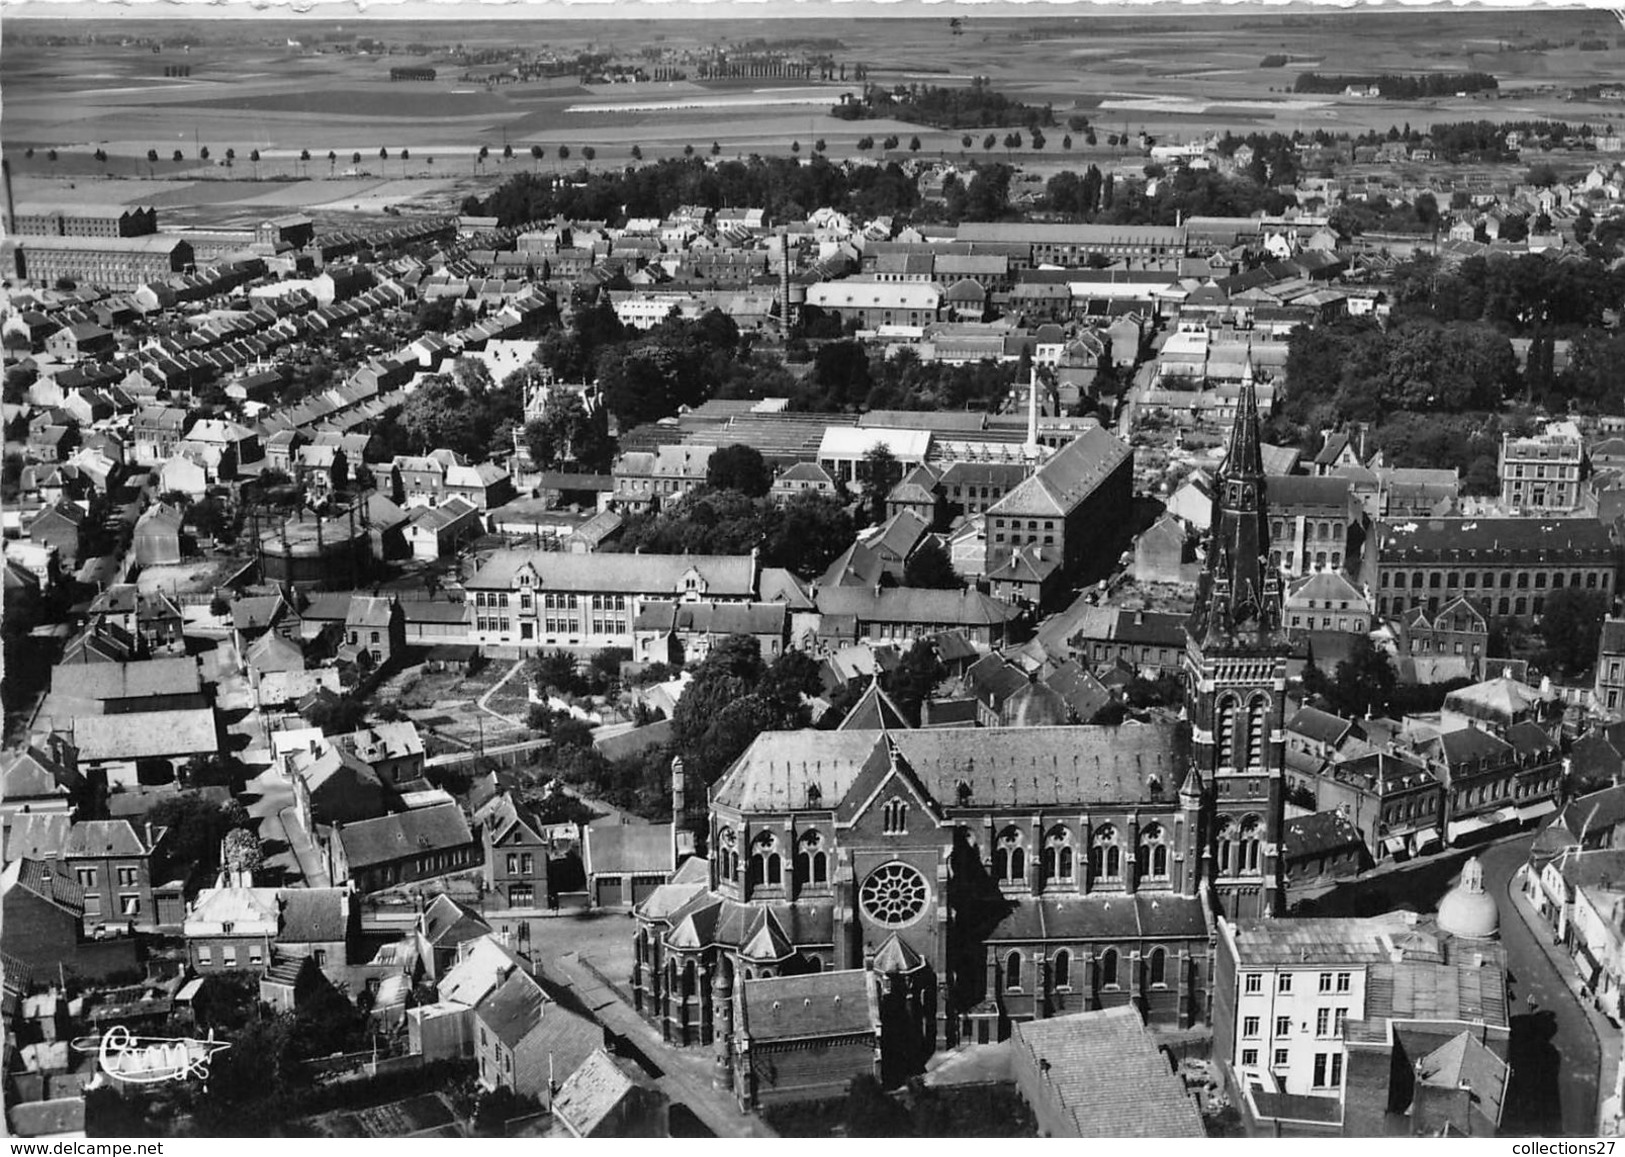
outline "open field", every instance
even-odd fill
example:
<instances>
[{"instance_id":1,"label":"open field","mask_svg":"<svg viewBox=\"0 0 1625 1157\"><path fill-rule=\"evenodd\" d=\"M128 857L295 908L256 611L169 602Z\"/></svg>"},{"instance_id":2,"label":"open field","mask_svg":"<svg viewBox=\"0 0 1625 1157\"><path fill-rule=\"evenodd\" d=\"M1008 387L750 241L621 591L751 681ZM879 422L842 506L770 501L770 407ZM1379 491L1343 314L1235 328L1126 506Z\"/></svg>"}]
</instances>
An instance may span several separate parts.
<instances>
[{"instance_id":1,"label":"open field","mask_svg":"<svg viewBox=\"0 0 1625 1157\"><path fill-rule=\"evenodd\" d=\"M832 157L854 156L861 136L920 135L923 155L961 155L960 133L884 121L841 122L826 111L855 83L757 79L584 85L569 77L492 85L441 56L316 55L287 41L331 35L335 25L321 21L97 21L100 36L194 36L192 48L33 43L41 36L78 34L75 22L8 19L0 92L19 199L154 202L170 222L222 226L276 209L368 213L386 205L442 209L527 167L550 172L583 164L582 148L595 149L594 166L626 164L635 145L647 160L720 145L721 156L786 152L824 138ZM980 74L1013 98L1087 116L1104 134L1142 130L1167 141L1220 131L1333 129L1352 132L1463 119L1625 121L1625 104L1563 100L1570 86L1616 82L1625 69L1617 24L1604 12L1336 12L1278 15L1252 10L1235 16L968 17L964 36L951 36L944 19L664 21L516 21L359 21L349 26L391 44L523 45L561 53L645 47L702 53L718 43L821 37L837 61L866 65L874 82L963 84ZM1298 72L1309 69L1343 74L1485 70L1501 79L1499 95L1401 102L1288 92ZM1101 147L1062 153L1057 127L1044 153L1018 157L1043 167L1132 161L1130 154ZM389 82L389 67L404 62L436 67L434 82ZM1518 47L1587 37L1604 40L1607 51ZM1290 57L1285 68L1262 68L1266 53ZM165 64L190 67L187 78L163 77Z\"/></svg>"}]
</instances>

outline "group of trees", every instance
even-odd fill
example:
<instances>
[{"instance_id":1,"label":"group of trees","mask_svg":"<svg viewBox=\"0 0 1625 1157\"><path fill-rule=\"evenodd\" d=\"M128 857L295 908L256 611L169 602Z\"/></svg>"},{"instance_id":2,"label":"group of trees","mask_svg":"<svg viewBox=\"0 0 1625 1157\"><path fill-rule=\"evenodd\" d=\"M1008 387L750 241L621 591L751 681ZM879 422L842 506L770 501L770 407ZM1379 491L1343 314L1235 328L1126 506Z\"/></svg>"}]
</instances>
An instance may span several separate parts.
<instances>
[{"instance_id":1,"label":"group of trees","mask_svg":"<svg viewBox=\"0 0 1625 1157\"><path fill-rule=\"evenodd\" d=\"M1298 75L1292 90L1299 93L1340 93L1352 86L1375 87L1383 99L1410 100L1453 96L1457 94L1497 90L1498 82L1495 76L1480 72L1448 72L1412 74L1346 75L1306 72Z\"/></svg>"},{"instance_id":2,"label":"group of trees","mask_svg":"<svg viewBox=\"0 0 1625 1157\"><path fill-rule=\"evenodd\" d=\"M657 513L636 515L627 520L619 537L603 549L624 552L718 554L745 554L757 548L764 566L782 567L800 575L818 575L853 541L855 531L852 519L839 499L809 491L795 495L780 506L763 497L753 498L737 490L719 490L708 488L696 489Z\"/></svg>"},{"instance_id":3,"label":"group of trees","mask_svg":"<svg viewBox=\"0 0 1625 1157\"><path fill-rule=\"evenodd\" d=\"M925 84L898 85L889 89L877 84L866 85L858 100L840 102L830 110L831 115L845 121L881 117L948 129L981 128L1019 125L1032 129L1056 124L1052 105L1028 105L993 90L987 77L977 76L966 87L942 87Z\"/></svg>"},{"instance_id":4,"label":"group of trees","mask_svg":"<svg viewBox=\"0 0 1625 1157\"><path fill-rule=\"evenodd\" d=\"M1454 413L1494 410L1518 388L1517 365L1509 339L1494 327L1477 322L1413 320L1386 329L1362 318L1296 328L1289 337L1286 377L1290 384L1276 405L1286 419L1316 428L1348 421L1372 421L1397 411Z\"/></svg>"},{"instance_id":5,"label":"group of trees","mask_svg":"<svg viewBox=\"0 0 1625 1157\"><path fill-rule=\"evenodd\" d=\"M956 365L923 362L912 350L904 350L889 358L879 357L858 341L827 341L814 353L812 369L787 391L794 409L813 412L837 412L856 408L995 412L1023 370L1015 363L986 361Z\"/></svg>"},{"instance_id":6,"label":"group of trees","mask_svg":"<svg viewBox=\"0 0 1625 1157\"><path fill-rule=\"evenodd\" d=\"M798 649L787 649L770 664L764 662L758 642L749 635L735 635L718 642L693 670L693 679L678 702L672 720L674 749L683 758L686 772L709 787L762 731L794 729L807 726L810 713L804 699L822 693L818 662Z\"/></svg>"},{"instance_id":7,"label":"group of trees","mask_svg":"<svg viewBox=\"0 0 1625 1157\"><path fill-rule=\"evenodd\" d=\"M1540 253L1508 258L1471 257L1453 266L1446 266L1432 254L1419 254L1394 268L1390 285L1397 315L1419 316L1441 321L1484 321L1516 336L1548 331L1566 335L1601 326L1604 312L1625 302L1625 270L1610 270L1597 261L1559 260Z\"/></svg>"},{"instance_id":8,"label":"group of trees","mask_svg":"<svg viewBox=\"0 0 1625 1157\"><path fill-rule=\"evenodd\" d=\"M666 217L682 205L702 205L712 208L734 205L763 205L775 219L802 217L823 206L864 216L907 213L920 203L914 182L896 165L844 167L816 154L803 162L792 157L761 157L708 163L699 157L667 158L653 164L587 173L584 169L565 182L524 172L513 175L486 198L471 197L463 203L465 211L493 215L505 226L558 217L575 220L619 220L629 217Z\"/></svg>"},{"instance_id":9,"label":"group of trees","mask_svg":"<svg viewBox=\"0 0 1625 1157\"><path fill-rule=\"evenodd\" d=\"M437 449L449 449L478 462L489 456L493 449L512 445L514 431L523 416L522 398L516 380L495 384L483 362L467 357L458 360L452 373L431 375L416 388L396 416L383 418L374 434L388 453L422 454Z\"/></svg>"}]
</instances>

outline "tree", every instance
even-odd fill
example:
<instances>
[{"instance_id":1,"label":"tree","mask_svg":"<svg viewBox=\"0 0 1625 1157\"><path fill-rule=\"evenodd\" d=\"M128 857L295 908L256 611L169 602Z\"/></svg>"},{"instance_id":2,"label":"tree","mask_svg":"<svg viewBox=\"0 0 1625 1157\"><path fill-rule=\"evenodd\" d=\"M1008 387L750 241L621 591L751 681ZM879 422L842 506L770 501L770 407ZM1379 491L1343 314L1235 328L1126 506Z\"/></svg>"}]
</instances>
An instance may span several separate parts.
<instances>
[{"instance_id":1,"label":"tree","mask_svg":"<svg viewBox=\"0 0 1625 1157\"><path fill-rule=\"evenodd\" d=\"M911 1124L908 1110L886 1093L878 1080L867 1072L852 1078L843 1110L845 1119L845 1135L849 1137L898 1137L911 1135Z\"/></svg>"},{"instance_id":2,"label":"tree","mask_svg":"<svg viewBox=\"0 0 1625 1157\"><path fill-rule=\"evenodd\" d=\"M389 150L385 147L379 147L378 155L381 162L386 162L389 157Z\"/></svg>"},{"instance_id":3,"label":"tree","mask_svg":"<svg viewBox=\"0 0 1625 1157\"><path fill-rule=\"evenodd\" d=\"M920 137L917 135L912 135L909 142L908 148L911 153L916 153L920 151L922 144Z\"/></svg>"},{"instance_id":4,"label":"tree","mask_svg":"<svg viewBox=\"0 0 1625 1157\"><path fill-rule=\"evenodd\" d=\"M692 157L695 150L693 144L689 143L684 146L683 151L684 157Z\"/></svg>"},{"instance_id":5,"label":"tree","mask_svg":"<svg viewBox=\"0 0 1625 1157\"><path fill-rule=\"evenodd\" d=\"M792 154L799 155L801 147L799 141L800 140L793 140L790 147Z\"/></svg>"},{"instance_id":6,"label":"tree","mask_svg":"<svg viewBox=\"0 0 1625 1157\"><path fill-rule=\"evenodd\" d=\"M960 141L962 147L962 151L967 151L973 147L974 141L970 134L963 134Z\"/></svg>"},{"instance_id":7,"label":"tree","mask_svg":"<svg viewBox=\"0 0 1625 1157\"><path fill-rule=\"evenodd\" d=\"M251 162L254 167L254 179L258 181L258 167L260 160L260 151L256 148L251 151L250 158Z\"/></svg>"},{"instance_id":8,"label":"tree","mask_svg":"<svg viewBox=\"0 0 1625 1157\"><path fill-rule=\"evenodd\" d=\"M182 162L185 157L181 149L175 149L172 154L172 162L178 164Z\"/></svg>"},{"instance_id":9,"label":"tree","mask_svg":"<svg viewBox=\"0 0 1625 1157\"><path fill-rule=\"evenodd\" d=\"M300 154L299 159L304 173L308 174L308 164L311 159L311 154L309 148L302 148Z\"/></svg>"},{"instance_id":10,"label":"tree","mask_svg":"<svg viewBox=\"0 0 1625 1157\"><path fill-rule=\"evenodd\" d=\"M160 800L147 815L154 826L167 828L166 849L173 863L194 866L199 877L211 874L219 861L222 842L229 832L247 823L247 812L238 803L218 804L195 791L184 791Z\"/></svg>"},{"instance_id":11,"label":"tree","mask_svg":"<svg viewBox=\"0 0 1625 1157\"><path fill-rule=\"evenodd\" d=\"M511 161L514 155L513 146L509 143L505 143L502 154L504 162Z\"/></svg>"},{"instance_id":12,"label":"tree","mask_svg":"<svg viewBox=\"0 0 1625 1157\"><path fill-rule=\"evenodd\" d=\"M231 167L235 159L235 151L234 147L227 147L225 154L226 167Z\"/></svg>"},{"instance_id":13,"label":"tree","mask_svg":"<svg viewBox=\"0 0 1625 1157\"><path fill-rule=\"evenodd\" d=\"M589 167L596 156L596 150L594 146L587 145L582 148L582 154L583 158L587 163Z\"/></svg>"},{"instance_id":14,"label":"tree","mask_svg":"<svg viewBox=\"0 0 1625 1157\"><path fill-rule=\"evenodd\" d=\"M150 165L158 161L158 153L156 149L149 149L147 152L147 159Z\"/></svg>"},{"instance_id":15,"label":"tree","mask_svg":"<svg viewBox=\"0 0 1625 1157\"><path fill-rule=\"evenodd\" d=\"M410 149L403 147L399 152L399 156L402 166L402 173L403 179L406 175L406 167L410 157Z\"/></svg>"},{"instance_id":16,"label":"tree","mask_svg":"<svg viewBox=\"0 0 1625 1157\"><path fill-rule=\"evenodd\" d=\"M544 155L544 151L539 144L534 144L528 149L533 160L533 173Z\"/></svg>"},{"instance_id":17,"label":"tree","mask_svg":"<svg viewBox=\"0 0 1625 1157\"><path fill-rule=\"evenodd\" d=\"M333 175L336 165L338 157L336 151L330 150L327 156L330 168L330 177Z\"/></svg>"},{"instance_id":18,"label":"tree","mask_svg":"<svg viewBox=\"0 0 1625 1157\"><path fill-rule=\"evenodd\" d=\"M475 166L477 170L485 165L489 156L489 147L485 145L481 145L476 155Z\"/></svg>"},{"instance_id":19,"label":"tree","mask_svg":"<svg viewBox=\"0 0 1625 1157\"><path fill-rule=\"evenodd\" d=\"M607 470L612 454L612 446L602 419L602 410L596 415L588 413L580 396L572 392L562 392L550 400L542 416L527 424L524 431L526 445L534 464L548 470L571 462L589 473Z\"/></svg>"},{"instance_id":20,"label":"tree","mask_svg":"<svg viewBox=\"0 0 1625 1157\"><path fill-rule=\"evenodd\" d=\"M827 148L827 143L825 139L820 137L815 141L814 148L815 152L819 154L825 153Z\"/></svg>"},{"instance_id":21,"label":"tree","mask_svg":"<svg viewBox=\"0 0 1625 1157\"><path fill-rule=\"evenodd\" d=\"M927 537L905 563L903 582L904 586L934 589L957 590L963 588L963 582L953 567L951 557L939 538L933 535Z\"/></svg>"},{"instance_id":22,"label":"tree","mask_svg":"<svg viewBox=\"0 0 1625 1157\"><path fill-rule=\"evenodd\" d=\"M1360 635L1354 638L1348 657L1337 664L1334 683L1334 697L1339 713L1352 718L1380 714L1386 710L1393 693L1396 681L1395 673L1387 655L1377 649L1368 636Z\"/></svg>"},{"instance_id":23,"label":"tree","mask_svg":"<svg viewBox=\"0 0 1625 1157\"><path fill-rule=\"evenodd\" d=\"M764 564L783 567L799 575L812 576L820 574L852 543L855 533L852 517L839 499L812 491L797 493L768 519L761 549Z\"/></svg>"},{"instance_id":24,"label":"tree","mask_svg":"<svg viewBox=\"0 0 1625 1157\"><path fill-rule=\"evenodd\" d=\"M874 525L884 521L886 496L902 477L902 469L889 447L884 442L877 442L864 456L862 471L863 495L870 521Z\"/></svg>"},{"instance_id":25,"label":"tree","mask_svg":"<svg viewBox=\"0 0 1625 1157\"><path fill-rule=\"evenodd\" d=\"M635 144L631 147L630 154L633 160L640 161L643 159L643 152L640 145Z\"/></svg>"},{"instance_id":26,"label":"tree","mask_svg":"<svg viewBox=\"0 0 1625 1157\"><path fill-rule=\"evenodd\" d=\"M1571 677L1589 670L1595 661L1602 624L1610 607L1609 596L1602 592L1570 586L1553 591L1546 597L1539 624L1539 631L1545 646L1547 660Z\"/></svg>"},{"instance_id":27,"label":"tree","mask_svg":"<svg viewBox=\"0 0 1625 1157\"><path fill-rule=\"evenodd\" d=\"M707 467L707 484L713 488L737 490L755 499L766 495L772 487L773 472L759 451L748 445L734 444L713 451Z\"/></svg>"},{"instance_id":28,"label":"tree","mask_svg":"<svg viewBox=\"0 0 1625 1157\"><path fill-rule=\"evenodd\" d=\"M222 863L231 873L246 874L249 878L264 865L264 857L260 842L253 833L243 828L235 828L226 834L222 842Z\"/></svg>"},{"instance_id":29,"label":"tree","mask_svg":"<svg viewBox=\"0 0 1625 1157\"><path fill-rule=\"evenodd\" d=\"M352 152L351 161L352 166L359 166L361 162L361 154L358 150Z\"/></svg>"},{"instance_id":30,"label":"tree","mask_svg":"<svg viewBox=\"0 0 1625 1157\"><path fill-rule=\"evenodd\" d=\"M568 145L562 144L557 147L557 156L560 162L567 161L571 155L571 151Z\"/></svg>"},{"instance_id":31,"label":"tree","mask_svg":"<svg viewBox=\"0 0 1625 1157\"><path fill-rule=\"evenodd\" d=\"M565 651L552 651L537 654L526 662L526 672L533 686L541 693L580 694L584 689L584 685L577 667L577 660Z\"/></svg>"},{"instance_id":32,"label":"tree","mask_svg":"<svg viewBox=\"0 0 1625 1157\"><path fill-rule=\"evenodd\" d=\"M468 422L468 394L446 375L434 375L424 380L410 396L400 412L399 425L411 441L413 452L423 453L442 448L451 449L461 453L479 450L477 435Z\"/></svg>"}]
</instances>

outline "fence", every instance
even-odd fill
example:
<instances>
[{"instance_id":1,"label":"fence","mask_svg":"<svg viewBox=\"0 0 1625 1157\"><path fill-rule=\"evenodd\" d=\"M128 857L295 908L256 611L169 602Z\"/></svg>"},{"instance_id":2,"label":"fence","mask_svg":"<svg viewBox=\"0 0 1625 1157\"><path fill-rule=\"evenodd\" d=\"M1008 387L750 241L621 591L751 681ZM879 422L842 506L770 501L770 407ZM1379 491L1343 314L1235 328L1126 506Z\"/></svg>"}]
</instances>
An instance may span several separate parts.
<instances>
[{"instance_id":1,"label":"fence","mask_svg":"<svg viewBox=\"0 0 1625 1157\"><path fill-rule=\"evenodd\" d=\"M549 739L542 738L497 746L488 747L484 750L449 752L428 758L425 762L426 768L447 769L478 763L483 760L488 760L498 768L513 768L529 762L531 757L552 744Z\"/></svg>"}]
</instances>

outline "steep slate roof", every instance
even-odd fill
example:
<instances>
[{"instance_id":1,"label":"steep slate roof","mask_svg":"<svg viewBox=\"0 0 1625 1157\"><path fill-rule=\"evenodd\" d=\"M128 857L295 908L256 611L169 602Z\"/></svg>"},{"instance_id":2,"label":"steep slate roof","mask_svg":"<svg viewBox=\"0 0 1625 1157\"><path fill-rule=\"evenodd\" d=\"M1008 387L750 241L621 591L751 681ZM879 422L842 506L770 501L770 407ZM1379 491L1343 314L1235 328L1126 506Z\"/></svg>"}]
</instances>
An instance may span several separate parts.
<instances>
[{"instance_id":1,"label":"steep slate roof","mask_svg":"<svg viewBox=\"0 0 1625 1157\"><path fill-rule=\"evenodd\" d=\"M631 1063L616 1060L599 1047L561 1085L552 1102L552 1113L577 1136L590 1137L628 1096L645 1083Z\"/></svg>"},{"instance_id":2,"label":"steep slate roof","mask_svg":"<svg viewBox=\"0 0 1625 1157\"><path fill-rule=\"evenodd\" d=\"M880 686L878 676L872 679L868 688L836 729L841 731L909 729L911 725L892 699Z\"/></svg>"},{"instance_id":3,"label":"steep slate roof","mask_svg":"<svg viewBox=\"0 0 1625 1157\"><path fill-rule=\"evenodd\" d=\"M1101 427L1093 427L1050 457L1037 472L1012 489L988 511L993 516L1063 516L1084 500L1132 452L1126 444Z\"/></svg>"},{"instance_id":4,"label":"steep slate roof","mask_svg":"<svg viewBox=\"0 0 1625 1157\"><path fill-rule=\"evenodd\" d=\"M1136 1008L1125 1006L1015 1024L1012 1047L1025 1053L1052 1098L1068 1112L1078 1137L1205 1137L1201 1115L1181 1079L1174 1075Z\"/></svg>"},{"instance_id":5,"label":"steep slate roof","mask_svg":"<svg viewBox=\"0 0 1625 1157\"><path fill-rule=\"evenodd\" d=\"M1363 838L1347 817L1341 811L1330 810L1285 819L1282 831L1282 851L1286 859L1291 860L1322 854L1360 845Z\"/></svg>"},{"instance_id":6,"label":"steep slate roof","mask_svg":"<svg viewBox=\"0 0 1625 1157\"><path fill-rule=\"evenodd\" d=\"M4 847L0 857L6 863L25 858L39 860L59 858L73 823L71 814L64 812L26 812L15 814L3 825Z\"/></svg>"},{"instance_id":7,"label":"steep slate roof","mask_svg":"<svg viewBox=\"0 0 1625 1157\"><path fill-rule=\"evenodd\" d=\"M514 575L528 563L539 575L539 590L657 593L677 593L685 575L694 569L706 585L703 593L716 597L751 597L755 591L756 561L753 555L721 556L636 554L571 554L563 552L498 551L465 584L468 589L512 589Z\"/></svg>"},{"instance_id":8,"label":"steep slate roof","mask_svg":"<svg viewBox=\"0 0 1625 1157\"><path fill-rule=\"evenodd\" d=\"M1473 1107L1495 1126L1499 1126L1510 1074L1509 1066L1469 1031L1465 1031L1417 1062L1416 1075L1421 1084L1448 1089L1468 1088L1474 1096Z\"/></svg>"},{"instance_id":9,"label":"steep slate roof","mask_svg":"<svg viewBox=\"0 0 1625 1157\"><path fill-rule=\"evenodd\" d=\"M831 587L818 590L816 596L817 607L823 615L852 615L864 622L900 622L926 624L993 625L1007 623L1021 616L1020 609L973 590L946 590L906 587L876 589L866 587Z\"/></svg>"},{"instance_id":10,"label":"steep slate roof","mask_svg":"<svg viewBox=\"0 0 1625 1157\"><path fill-rule=\"evenodd\" d=\"M543 1019L545 1006L549 1003L547 995L538 983L522 970L516 970L475 1006L475 1015L488 1030L510 1048L514 1047L535 1029Z\"/></svg>"},{"instance_id":11,"label":"steep slate roof","mask_svg":"<svg viewBox=\"0 0 1625 1157\"><path fill-rule=\"evenodd\" d=\"M73 739L83 760L132 759L218 752L219 743L214 712L209 707L200 709L139 712L109 716L83 716L74 721Z\"/></svg>"},{"instance_id":12,"label":"steep slate roof","mask_svg":"<svg viewBox=\"0 0 1625 1157\"><path fill-rule=\"evenodd\" d=\"M440 1000L474 1007L520 965L515 954L488 932L459 946L459 958L445 973L437 985Z\"/></svg>"},{"instance_id":13,"label":"steep slate roof","mask_svg":"<svg viewBox=\"0 0 1625 1157\"><path fill-rule=\"evenodd\" d=\"M460 808L453 802L344 825L336 834L344 850L346 861L352 870L389 862L423 851L453 848L472 843L473 836Z\"/></svg>"},{"instance_id":14,"label":"steep slate roof","mask_svg":"<svg viewBox=\"0 0 1625 1157\"><path fill-rule=\"evenodd\" d=\"M773 1041L877 1033L879 1025L869 974L864 968L744 981L740 1028L754 1041Z\"/></svg>"},{"instance_id":15,"label":"steep slate roof","mask_svg":"<svg viewBox=\"0 0 1625 1157\"><path fill-rule=\"evenodd\" d=\"M195 694L201 692L202 684L197 659L189 657L176 657L125 663L108 663L54 668L52 675L53 691L76 698L102 701L144 697Z\"/></svg>"},{"instance_id":16,"label":"steep slate roof","mask_svg":"<svg viewBox=\"0 0 1625 1157\"><path fill-rule=\"evenodd\" d=\"M112 856L137 857L148 855L161 840L166 828L153 828L152 845L148 845L142 835L128 819L112 820L83 820L74 824L62 849L63 858Z\"/></svg>"},{"instance_id":17,"label":"steep slate roof","mask_svg":"<svg viewBox=\"0 0 1625 1157\"><path fill-rule=\"evenodd\" d=\"M670 873L674 868L671 824L622 824L604 823L588 825L584 833L583 858L588 875Z\"/></svg>"},{"instance_id":18,"label":"steep slate roof","mask_svg":"<svg viewBox=\"0 0 1625 1157\"><path fill-rule=\"evenodd\" d=\"M17 887L32 893L75 917L82 917L84 913L84 898L82 889L76 880L70 879L65 870L53 864L38 860L25 858L17 860L6 866L0 880L0 894L8 893Z\"/></svg>"},{"instance_id":19,"label":"steep slate roof","mask_svg":"<svg viewBox=\"0 0 1625 1157\"><path fill-rule=\"evenodd\" d=\"M461 904L448 895L442 893L429 904L420 918L419 929L425 940L436 946L447 943L455 945L489 934L490 926L478 912Z\"/></svg>"},{"instance_id":20,"label":"steep slate roof","mask_svg":"<svg viewBox=\"0 0 1625 1157\"><path fill-rule=\"evenodd\" d=\"M713 802L747 811L804 808L808 785L818 785L825 808L833 806L847 796L872 758L884 759L887 740L895 745L902 760L941 807L956 805L961 782L968 786L975 806L1009 803L1013 806L1143 800L1153 777L1170 798L1179 789L1186 765L1187 739L1174 724L1128 724L1118 727L1037 727L1017 729L939 728L885 733L877 731L784 731L762 733L713 788Z\"/></svg>"},{"instance_id":21,"label":"steep slate roof","mask_svg":"<svg viewBox=\"0 0 1625 1157\"><path fill-rule=\"evenodd\" d=\"M348 895L347 890L332 888L283 889L278 895L281 923L277 938L280 943L311 943L345 941L348 931Z\"/></svg>"}]
</instances>

